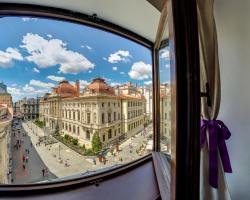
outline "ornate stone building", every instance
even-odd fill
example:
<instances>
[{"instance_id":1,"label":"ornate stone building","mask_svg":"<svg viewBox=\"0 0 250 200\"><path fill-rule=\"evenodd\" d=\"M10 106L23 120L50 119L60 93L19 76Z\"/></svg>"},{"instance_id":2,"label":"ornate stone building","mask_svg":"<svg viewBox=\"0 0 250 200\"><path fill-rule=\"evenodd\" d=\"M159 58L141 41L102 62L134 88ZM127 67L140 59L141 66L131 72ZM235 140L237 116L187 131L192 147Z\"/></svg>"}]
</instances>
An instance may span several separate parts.
<instances>
[{"instance_id":1,"label":"ornate stone building","mask_svg":"<svg viewBox=\"0 0 250 200\"><path fill-rule=\"evenodd\" d=\"M169 84L161 84L160 87L160 125L161 143L162 143L164 148L166 148L162 150L170 151L170 147L171 131L171 98Z\"/></svg>"},{"instance_id":2,"label":"ornate stone building","mask_svg":"<svg viewBox=\"0 0 250 200\"><path fill-rule=\"evenodd\" d=\"M14 114L18 117L24 119L34 119L38 118L39 114L39 98L28 98L30 99L25 98L23 99L18 101L14 103Z\"/></svg>"},{"instance_id":3,"label":"ornate stone building","mask_svg":"<svg viewBox=\"0 0 250 200\"><path fill-rule=\"evenodd\" d=\"M58 87L53 89L52 93L44 96L40 101L40 120L44 121L47 127L54 129L58 126L61 134L68 134L78 139L88 147L91 147L91 141L94 133L98 131L103 146L114 143L127 137L130 137L143 129L144 125L145 99L142 95L116 94L114 89L105 82L104 79L96 78L80 93L79 82L74 86L67 81L60 82Z\"/></svg>"},{"instance_id":4,"label":"ornate stone building","mask_svg":"<svg viewBox=\"0 0 250 200\"><path fill-rule=\"evenodd\" d=\"M9 107L12 107L12 97L7 91L7 87L4 83L0 83L0 104L5 104Z\"/></svg>"}]
</instances>

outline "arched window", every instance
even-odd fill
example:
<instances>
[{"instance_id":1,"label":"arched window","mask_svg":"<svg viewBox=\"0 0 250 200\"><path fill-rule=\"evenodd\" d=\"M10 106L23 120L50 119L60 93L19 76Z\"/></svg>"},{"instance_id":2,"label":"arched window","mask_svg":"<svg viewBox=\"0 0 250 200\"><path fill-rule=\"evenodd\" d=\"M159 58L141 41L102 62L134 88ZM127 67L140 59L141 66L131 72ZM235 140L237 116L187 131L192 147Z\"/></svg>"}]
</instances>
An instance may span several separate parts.
<instances>
[{"instance_id":1,"label":"arched window","mask_svg":"<svg viewBox=\"0 0 250 200\"><path fill-rule=\"evenodd\" d=\"M106 123L105 122L105 115L106 114L102 113L102 124Z\"/></svg>"},{"instance_id":2,"label":"arched window","mask_svg":"<svg viewBox=\"0 0 250 200\"><path fill-rule=\"evenodd\" d=\"M73 126L73 131L74 135L76 133L76 129L74 124Z\"/></svg>"},{"instance_id":3,"label":"arched window","mask_svg":"<svg viewBox=\"0 0 250 200\"><path fill-rule=\"evenodd\" d=\"M90 140L90 131L88 129L86 132L86 139L89 140Z\"/></svg>"},{"instance_id":4,"label":"arched window","mask_svg":"<svg viewBox=\"0 0 250 200\"><path fill-rule=\"evenodd\" d=\"M108 123L111 123L111 113L108 113Z\"/></svg>"},{"instance_id":5,"label":"arched window","mask_svg":"<svg viewBox=\"0 0 250 200\"><path fill-rule=\"evenodd\" d=\"M87 123L90 124L91 122L91 113L87 113Z\"/></svg>"},{"instance_id":6,"label":"arched window","mask_svg":"<svg viewBox=\"0 0 250 200\"><path fill-rule=\"evenodd\" d=\"M96 113L94 113L93 116L93 123L96 123Z\"/></svg>"},{"instance_id":7,"label":"arched window","mask_svg":"<svg viewBox=\"0 0 250 200\"><path fill-rule=\"evenodd\" d=\"M81 128L77 127L77 135L80 135L80 129Z\"/></svg>"},{"instance_id":8,"label":"arched window","mask_svg":"<svg viewBox=\"0 0 250 200\"><path fill-rule=\"evenodd\" d=\"M71 125L69 123L69 132L71 132Z\"/></svg>"},{"instance_id":9,"label":"arched window","mask_svg":"<svg viewBox=\"0 0 250 200\"><path fill-rule=\"evenodd\" d=\"M112 131L113 130L109 129L108 134L108 139L111 139L112 137Z\"/></svg>"},{"instance_id":10,"label":"arched window","mask_svg":"<svg viewBox=\"0 0 250 200\"><path fill-rule=\"evenodd\" d=\"M78 121L80 121L80 111L78 111Z\"/></svg>"},{"instance_id":11,"label":"arched window","mask_svg":"<svg viewBox=\"0 0 250 200\"><path fill-rule=\"evenodd\" d=\"M66 122L66 130L68 130L68 126Z\"/></svg>"}]
</instances>

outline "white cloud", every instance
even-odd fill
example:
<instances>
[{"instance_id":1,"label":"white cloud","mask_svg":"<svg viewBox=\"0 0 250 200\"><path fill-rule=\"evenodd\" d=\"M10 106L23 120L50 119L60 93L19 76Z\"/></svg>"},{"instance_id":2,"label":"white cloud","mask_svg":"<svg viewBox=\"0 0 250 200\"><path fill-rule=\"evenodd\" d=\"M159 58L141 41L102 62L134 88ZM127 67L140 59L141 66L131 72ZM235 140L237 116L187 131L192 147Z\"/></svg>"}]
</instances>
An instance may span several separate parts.
<instances>
[{"instance_id":1,"label":"white cloud","mask_svg":"<svg viewBox=\"0 0 250 200\"><path fill-rule=\"evenodd\" d=\"M111 79L104 76L101 77L107 82L110 82L111 80Z\"/></svg>"},{"instance_id":2,"label":"white cloud","mask_svg":"<svg viewBox=\"0 0 250 200\"><path fill-rule=\"evenodd\" d=\"M151 78L152 74L152 66L149 64L144 63L143 61L138 61L140 62L136 62L132 65L131 69L128 74L129 74L129 76L133 79L138 80L142 80L146 79Z\"/></svg>"},{"instance_id":3,"label":"white cloud","mask_svg":"<svg viewBox=\"0 0 250 200\"><path fill-rule=\"evenodd\" d=\"M47 34L47 37L51 39L53 36L51 34Z\"/></svg>"},{"instance_id":4,"label":"white cloud","mask_svg":"<svg viewBox=\"0 0 250 200\"><path fill-rule=\"evenodd\" d=\"M167 64L166 63L165 68L169 69L171 67L169 66L171 65Z\"/></svg>"},{"instance_id":5,"label":"white cloud","mask_svg":"<svg viewBox=\"0 0 250 200\"><path fill-rule=\"evenodd\" d=\"M89 50L92 50L93 48L87 45L86 44L86 48Z\"/></svg>"},{"instance_id":6,"label":"white cloud","mask_svg":"<svg viewBox=\"0 0 250 200\"><path fill-rule=\"evenodd\" d=\"M106 57L102 57L103 60L107 60L107 58Z\"/></svg>"},{"instance_id":7,"label":"white cloud","mask_svg":"<svg viewBox=\"0 0 250 200\"><path fill-rule=\"evenodd\" d=\"M148 81L145 81L144 84L147 85L152 85L152 80Z\"/></svg>"},{"instance_id":8,"label":"white cloud","mask_svg":"<svg viewBox=\"0 0 250 200\"><path fill-rule=\"evenodd\" d=\"M89 70L88 73L92 73L92 70Z\"/></svg>"},{"instance_id":9,"label":"white cloud","mask_svg":"<svg viewBox=\"0 0 250 200\"><path fill-rule=\"evenodd\" d=\"M59 64L59 72L66 74L76 74L87 71L94 68L95 65L92 63L83 55L77 52L72 51L67 49L67 44L62 41L63 40L57 39L49 39L47 40L37 34L27 33L23 38L21 47L27 50L30 55L25 58L29 61L33 62L38 65L39 68L46 68L54 66Z\"/></svg>"},{"instance_id":10,"label":"white cloud","mask_svg":"<svg viewBox=\"0 0 250 200\"><path fill-rule=\"evenodd\" d=\"M82 89L86 87L89 83L88 81L84 80L79 80L80 84L80 89Z\"/></svg>"},{"instance_id":11,"label":"white cloud","mask_svg":"<svg viewBox=\"0 0 250 200\"><path fill-rule=\"evenodd\" d=\"M129 51L120 50L116 52L109 55L108 60L108 62L113 63L123 62L127 62L129 61L129 57L131 57L130 53L129 52Z\"/></svg>"},{"instance_id":12,"label":"white cloud","mask_svg":"<svg viewBox=\"0 0 250 200\"><path fill-rule=\"evenodd\" d=\"M13 87L16 87L17 85L18 84L14 83L10 85Z\"/></svg>"},{"instance_id":13,"label":"white cloud","mask_svg":"<svg viewBox=\"0 0 250 200\"><path fill-rule=\"evenodd\" d=\"M93 48L87 45L81 45L81 48L87 48L89 50L93 50Z\"/></svg>"},{"instance_id":14,"label":"white cloud","mask_svg":"<svg viewBox=\"0 0 250 200\"><path fill-rule=\"evenodd\" d=\"M112 82L109 84L113 87L120 85L123 85L121 83L117 82Z\"/></svg>"},{"instance_id":15,"label":"white cloud","mask_svg":"<svg viewBox=\"0 0 250 200\"><path fill-rule=\"evenodd\" d=\"M41 81L32 79L32 81L31 79L29 85L35 86L43 88L51 88L56 86L52 83L48 83L42 82Z\"/></svg>"},{"instance_id":16,"label":"white cloud","mask_svg":"<svg viewBox=\"0 0 250 200\"><path fill-rule=\"evenodd\" d=\"M118 70L118 67L112 67L113 70L116 71Z\"/></svg>"},{"instance_id":17,"label":"white cloud","mask_svg":"<svg viewBox=\"0 0 250 200\"><path fill-rule=\"evenodd\" d=\"M164 49L164 51L163 49L161 53L160 54L160 58L167 60L169 60L170 56L169 54L169 50Z\"/></svg>"},{"instance_id":18,"label":"white cloud","mask_svg":"<svg viewBox=\"0 0 250 200\"><path fill-rule=\"evenodd\" d=\"M48 75L50 76L47 76L47 80L48 79L59 82L65 80L65 77L61 77L52 75Z\"/></svg>"},{"instance_id":19,"label":"white cloud","mask_svg":"<svg viewBox=\"0 0 250 200\"><path fill-rule=\"evenodd\" d=\"M13 87L7 87L8 94L9 93L12 95L17 95L18 96L22 94L20 89Z\"/></svg>"},{"instance_id":20,"label":"white cloud","mask_svg":"<svg viewBox=\"0 0 250 200\"><path fill-rule=\"evenodd\" d=\"M35 67L31 70L36 73L40 73L40 70Z\"/></svg>"},{"instance_id":21,"label":"white cloud","mask_svg":"<svg viewBox=\"0 0 250 200\"><path fill-rule=\"evenodd\" d=\"M18 49L10 47L9 47L5 50L7 51L1 51L0 49L0 67L7 68L7 67L11 67L13 64L13 60L23 60L23 58L21 54L20 54Z\"/></svg>"},{"instance_id":22,"label":"white cloud","mask_svg":"<svg viewBox=\"0 0 250 200\"><path fill-rule=\"evenodd\" d=\"M23 91L26 92L33 92L36 90L32 87L28 85L30 84L26 84L23 88Z\"/></svg>"},{"instance_id":23,"label":"white cloud","mask_svg":"<svg viewBox=\"0 0 250 200\"><path fill-rule=\"evenodd\" d=\"M37 21L37 18L26 17L22 17L22 21L26 22L31 21Z\"/></svg>"},{"instance_id":24,"label":"white cloud","mask_svg":"<svg viewBox=\"0 0 250 200\"><path fill-rule=\"evenodd\" d=\"M36 89L28 84L26 84L22 89L22 93L25 95L40 94L44 94L50 91L47 90L49 89Z\"/></svg>"},{"instance_id":25,"label":"white cloud","mask_svg":"<svg viewBox=\"0 0 250 200\"><path fill-rule=\"evenodd\" d=\"M120 72L121 75L125 75L125 72Z\"/></svg>"}]
</instances>

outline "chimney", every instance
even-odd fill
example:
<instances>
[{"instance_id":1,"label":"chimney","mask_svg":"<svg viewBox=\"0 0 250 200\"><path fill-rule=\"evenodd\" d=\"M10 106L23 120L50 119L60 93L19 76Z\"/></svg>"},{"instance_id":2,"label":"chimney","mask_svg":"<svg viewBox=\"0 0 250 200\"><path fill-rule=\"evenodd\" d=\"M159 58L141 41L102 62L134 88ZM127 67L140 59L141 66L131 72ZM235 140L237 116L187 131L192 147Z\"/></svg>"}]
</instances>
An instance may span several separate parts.
<instances>
[{"instance_id":1,"label":"chimney","mask_svg":"<svg viewBox=\"0 0 250 200\"><path fill-rule=\"evenodd\" d=\"M75 84L76 86L76 96L79 97L80 89L80 83L78 79Z\"/></svg>"}]
</instances>

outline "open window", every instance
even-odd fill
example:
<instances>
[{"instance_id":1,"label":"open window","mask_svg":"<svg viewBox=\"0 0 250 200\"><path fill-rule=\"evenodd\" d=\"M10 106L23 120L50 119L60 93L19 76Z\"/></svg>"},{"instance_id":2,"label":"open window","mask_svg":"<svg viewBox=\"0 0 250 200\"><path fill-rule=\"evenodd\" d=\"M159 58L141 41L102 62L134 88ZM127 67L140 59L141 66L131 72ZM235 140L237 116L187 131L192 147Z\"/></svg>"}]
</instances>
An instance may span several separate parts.
<instances>
[{"instance_id":1,"label":"open window","mask_svg":"<svg viewBox=\"0 0 250 200\"><path fill-rule=\"evenodd\" d=\"M103 20L95 14L88 15L50 7L2 3L0 10L1 17L0 22L6 28L2 33L4 47L0 47L1 54L5 59L3 64L9 66L2 69L5 86L7 83L6 93L21 94L26 90L38 103L36 109L28 109L29 103L23 103L27 106L22 109L22 100L13 105L13 122L8 134L21 139L14 138L15 154L7 158L5 176L7 182L15 182L11 175L16 172L8 169L17 156L22 156L17 168L21 171L25 179L30 166L32 147L40 161L38 168L39 177L21 186L2 185L1 190L9 194L14 190L24 193L25 190L40 191L56 191L62 187L74 189L79 187L97 185L101 182L119 187L129 178L134 181L126 189L140 195L149 195L155 199L174 197L181 191L196 200L198 168L193 168L199 162L197 155L198 139L199 92L199 66L196 53L197 37L190 30L195 29L196 16L189 13L195 10L183 2L179 4L171 1L163 1L162 6L150 0L155 7L151 14L157 12L157 20L154 33L146 36L146 30L135 33L116 24ZM151 189L145 192L144 184L136 185L142 187L136 191L133 185L145 180L145 186ZM39 111L37 115L30 117L21 113ZM26 147L26 137L32 139L29 148ZM16 78L22 79L31 78L25 81L10 82ZM187 18L184 13L176 14L183 9L189 14ZM114 195L125 194L119 188ZM159 172L166 172L163 182ZM188 51L191 40L194 48ZM27 75L13 77L14 73ZM145 13L151 11L146 4ZM99 196L105 190L99 190ZM195 1L188 5L195 6ZM186 21L189 26L183 26ZM163 194L167 186L167 193Z\"/></svg>"}]
</instances>

